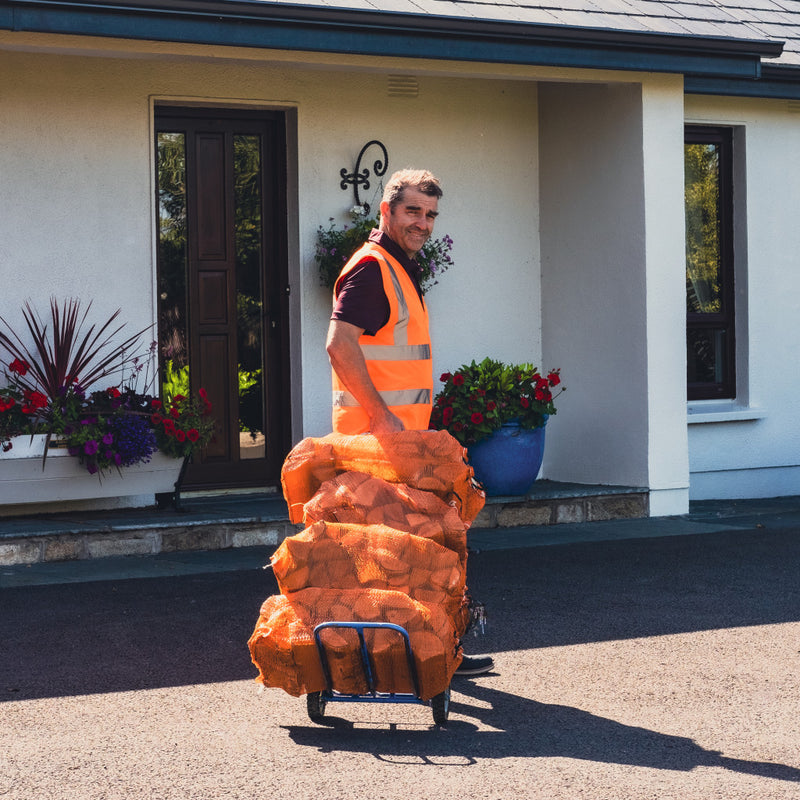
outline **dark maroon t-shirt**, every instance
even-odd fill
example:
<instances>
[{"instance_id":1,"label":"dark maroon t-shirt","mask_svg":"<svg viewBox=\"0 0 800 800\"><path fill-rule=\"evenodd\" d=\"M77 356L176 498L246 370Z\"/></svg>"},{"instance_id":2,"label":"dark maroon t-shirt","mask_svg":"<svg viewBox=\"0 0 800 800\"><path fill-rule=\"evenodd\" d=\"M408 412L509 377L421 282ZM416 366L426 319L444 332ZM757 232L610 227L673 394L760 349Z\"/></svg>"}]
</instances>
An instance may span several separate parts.
<instances>
[{"instance_id":1,"label":"dark maroon t-shirt","mask_svg":"<svg viewBox=\"0 0 800 800\"><path fill-rule=\"evenodd\" d=\"M346 322L363 329L367 335L373 335L388 322L390 313L389 302L384 290L380 268L375 258L367 257L350 271L342 283L338 296L335 302L331 319ZM422 294L419 282L420 267L416 259L409 259L404 250L382 231L375 229L369 234L369 240L379 245L398 261L410 276L421 299Z\"/></svg>"}]
</instances>

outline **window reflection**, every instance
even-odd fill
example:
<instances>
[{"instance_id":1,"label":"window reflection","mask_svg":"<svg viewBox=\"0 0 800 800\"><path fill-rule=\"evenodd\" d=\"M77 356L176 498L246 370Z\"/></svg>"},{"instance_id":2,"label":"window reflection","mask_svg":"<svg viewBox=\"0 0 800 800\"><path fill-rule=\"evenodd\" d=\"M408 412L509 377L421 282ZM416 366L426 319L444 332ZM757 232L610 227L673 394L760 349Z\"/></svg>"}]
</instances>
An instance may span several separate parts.
<instances>
[{"instance_id":1,"label":"window reflection","mask_svg":"<svg viewBox=\"0 0 800 800\"><path fill-rule=\"evenodd\" d=\"M179 132L163 132L158 134L157 143L158 210L158 253L159 267L158 286L159 340L162 391L171 395L189 393L187 319L187 214L186 191L186 136Z\"/></svg>"},{"instance_id":2,"label":"window reflection","mask_svg":"<svg viewBox=\"0 0 800 800\"><path fill-rule=\"evenodd\" d=\"M238 373L240 449L240 459L265 458L263 370L264 361L263 344L263 291L261 283L262 244L261 146L258 135L235 135L234 142L235 249L236 255Z\"/></svg>"}]
</instances>

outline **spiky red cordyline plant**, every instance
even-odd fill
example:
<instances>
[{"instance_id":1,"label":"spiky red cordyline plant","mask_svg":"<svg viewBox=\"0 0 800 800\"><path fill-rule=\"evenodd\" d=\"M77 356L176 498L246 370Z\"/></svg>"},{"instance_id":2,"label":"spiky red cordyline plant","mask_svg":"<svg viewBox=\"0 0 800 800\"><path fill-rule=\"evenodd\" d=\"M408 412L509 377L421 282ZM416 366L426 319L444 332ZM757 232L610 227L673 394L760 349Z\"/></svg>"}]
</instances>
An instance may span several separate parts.
<instances>
[{"instance_id":1,"label":"spiky red cordyline plant","mask_svg":"<svg viewBox=\"0 0 800 800\"><path fill-rule=\"evenodd\" d=\"M25 361L30 366L27 375L19 378L19 383L25 388L44 393L51 400L56 400L63 388L76 382L84 391L105 376L122 372L125 366L138 356L132 350L144 332L153 326L148 326L121 342L114 342L115 338L125 326L112 327L121 310L117 309L99 328L93 323L84 334L82 330L92 305L91 301L81 316L79 299L72 298L64 301L62 306L53 298L50 302L52 330L48 336L48 328L30 302L26 302L22 312L33 341L33 353L24 343L5 319L0 316L0 320L8 332L0 331L0 345L10 354L11 358ZM9 363L0 359L7 368Z\"/></svg>"}]
</instances>

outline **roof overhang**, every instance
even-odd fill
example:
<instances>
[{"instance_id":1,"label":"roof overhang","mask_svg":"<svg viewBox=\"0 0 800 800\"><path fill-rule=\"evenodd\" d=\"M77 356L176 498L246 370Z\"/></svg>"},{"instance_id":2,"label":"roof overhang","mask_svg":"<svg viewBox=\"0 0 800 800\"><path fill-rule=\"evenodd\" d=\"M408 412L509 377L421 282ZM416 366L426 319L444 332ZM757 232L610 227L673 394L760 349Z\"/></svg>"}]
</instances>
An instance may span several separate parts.
<instances>
[{"instance_id":1,"label":"roof overhang","mask_svg":"<svg viewBox=\"0 0 800 800\"><path fill-rule=\"evenodd\" d=\"M480 62L677 73L692 76L747 82L760 77L761 59L779 56L782 42L626 31L497 21L432 15L359 10L248 0L166 0L70 2L62 0L5 0L0 8L0 29L31 32L272 49Z\"/></svg>"}]
</instances>

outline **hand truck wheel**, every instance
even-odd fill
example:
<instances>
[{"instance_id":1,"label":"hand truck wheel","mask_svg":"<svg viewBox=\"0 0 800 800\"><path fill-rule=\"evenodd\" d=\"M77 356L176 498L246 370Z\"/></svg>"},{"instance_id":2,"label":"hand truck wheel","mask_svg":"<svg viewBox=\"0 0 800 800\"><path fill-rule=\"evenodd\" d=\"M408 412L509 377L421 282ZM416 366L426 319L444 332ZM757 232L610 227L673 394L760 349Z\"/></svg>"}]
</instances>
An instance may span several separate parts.
<instances>
[{"instance_id":1,"label":"hand truck wheel","mask_svg":"<svg viewBox=\"0 0 800 800\"><path fill-rule=\"evenodd\" d=\"M307 695L307 709L309 718L314 722L320 722L323 720L327 703L326 698L322 696L322 692L312 692Z\"/></svg>"},{"instance_id":2,"label":"hand truck wheel","mask_svg":"<svg viewBox=\"0 0 800 800\"><path fill-rule=\"evenodd\" d=\"M435 724L440 725L445 725L448 721L450 701L450 688L448 687L445 691L435 696L431 700L431 705Z\"/></svg>"}]
</instances>

